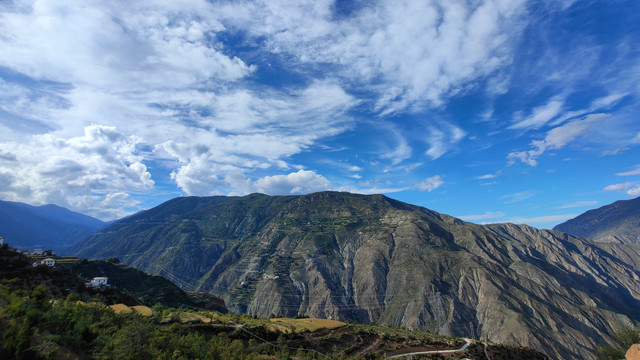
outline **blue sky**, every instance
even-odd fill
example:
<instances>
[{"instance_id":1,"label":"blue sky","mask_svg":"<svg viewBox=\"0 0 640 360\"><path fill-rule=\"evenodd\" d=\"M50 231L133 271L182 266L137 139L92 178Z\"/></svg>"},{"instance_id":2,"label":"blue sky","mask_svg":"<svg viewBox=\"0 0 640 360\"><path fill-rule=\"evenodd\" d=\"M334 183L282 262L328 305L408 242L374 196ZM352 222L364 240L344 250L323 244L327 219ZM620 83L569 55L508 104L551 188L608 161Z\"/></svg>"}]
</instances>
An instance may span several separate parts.
<instances>
[{"instance_id":1,"label":"blue sky","mask_svg":"<svg viewBox=\"0 0 640 360\"><path fill-rule=\"evenodd\" d=\"M97 1L0 1L0 199L35 204L53 203L109 221L182 195L300 194L324 190L378 193L477 223L512 222L547 228L595 207L640 195L640 3L636 1L507 0L429 1Z\"/></svg>"}]
</instances>

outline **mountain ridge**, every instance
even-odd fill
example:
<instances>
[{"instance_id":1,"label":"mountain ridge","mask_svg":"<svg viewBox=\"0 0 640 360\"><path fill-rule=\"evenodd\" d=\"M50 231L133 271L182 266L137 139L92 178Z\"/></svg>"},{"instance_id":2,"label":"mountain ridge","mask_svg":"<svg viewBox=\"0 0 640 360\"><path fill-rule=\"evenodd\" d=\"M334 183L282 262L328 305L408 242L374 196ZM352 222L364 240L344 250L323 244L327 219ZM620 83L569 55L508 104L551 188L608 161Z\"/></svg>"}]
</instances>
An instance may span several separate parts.
<instances>
[{"instance_id":1,"label":"mountain ridge","mask_svg":"<svg viewBox=\"0 0 640 360\"><path fill-rule=\"evenodd\" d=\"M632 244L640 245L640 197L634 199L617 201L599 208L590 210L576 217L554 227L554 229L568 233L580 237L603 243Z\"/></svg>"},{"instance_id":2,"label":"mountain ridge","mask_svg":"<svg viewBox=\"0 0 640 360\"><path fill-rule=\"evenodd\" d=\"M34 206L22 203L5 201L0 200L0 235L12 246L23 249L39 247L44 249L61 250L87 237L107 224L98 219L51 204L40 206Z\"/></svg>"},{"instance_id":3,"label":"mountain ridge","mask_svg":"<svg viewBox=\"0 0 640 360\"><path fill-rule=\"evenodd\" d=\"M640 273L630 265L585 240L559 232L511 224L477 225L421 207L400 202L381 195L362 195L334 192L323 192L300 196L270 196L255 194L244 197L221 197L175 200L122 222L111 225L76 246L77 255L88 257L118 256L126 263L170 279L182 287L207 292L224 298L230 311L262 317L272 314L290 316L301 315L368 322L426 330L450 335L489 339L496 342L533 347L556 358L576 359L590 358L598 342L612 342L610 335L620 323L638 323L640 319Z\"/></svg>"}]
</instances>

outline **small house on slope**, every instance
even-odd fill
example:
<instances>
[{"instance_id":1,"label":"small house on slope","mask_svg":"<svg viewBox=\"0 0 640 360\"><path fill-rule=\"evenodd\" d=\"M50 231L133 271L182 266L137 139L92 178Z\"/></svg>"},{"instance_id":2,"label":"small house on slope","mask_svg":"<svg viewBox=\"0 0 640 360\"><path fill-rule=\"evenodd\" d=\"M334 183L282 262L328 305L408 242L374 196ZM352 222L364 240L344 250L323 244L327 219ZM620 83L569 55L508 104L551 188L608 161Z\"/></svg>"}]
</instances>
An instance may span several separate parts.
<instances>
[{"instance_id":1,"label":"small house on slope","mask_svg":"<svg viewBox=\"0 0 640 360\"><path fill-rule=\"evenodd\" d=\"M54 267L55 265L55 259L51 258L46 258L40 261L41 264L44 264L50 267Z\"/></svg>"},{"instance_id":2,"label":"small house on slope","mask_svg":"<svg viewBox=\"0 0 640 360\"><path fill-rule=\"evenodd\" d=\"M107 277L94 277L90 282L85 284L88 287L93 287L95 288L103 286L109 286Z\"/></svg>"}]
</instances>

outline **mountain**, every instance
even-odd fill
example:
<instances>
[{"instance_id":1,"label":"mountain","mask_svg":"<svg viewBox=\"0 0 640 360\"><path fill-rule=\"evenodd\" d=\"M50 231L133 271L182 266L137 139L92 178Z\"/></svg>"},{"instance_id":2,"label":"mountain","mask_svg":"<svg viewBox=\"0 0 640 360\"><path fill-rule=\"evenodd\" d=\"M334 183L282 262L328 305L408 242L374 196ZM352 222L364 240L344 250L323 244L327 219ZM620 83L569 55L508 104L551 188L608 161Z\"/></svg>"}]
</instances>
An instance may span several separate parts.
<instances>
[{"instance_id":1,"label":"mountain","mask_svg":"<svg viewBox=\"0 0 640 360\"><path fill-rule=\"evenodd\" d=\"M493 359L528 360L547 359L544 354L531 349L449 337L431 333L373 325L340 322L333 320L305 318L297 319L285 318L259 319L216 312L210 310L139 306L140 299L132 298L128 288L121 288L133 279L141 277L137 291L144 291L149 286L167 288L168 280L156 277L149 284L149 276L134 269L104 262L87 261L82 259L59 258L59 263L66 263L63 267L31 266L33 259L5 245L0 247L0 332L3 340L0 349L0 359L166 359L170 358L191 359L201 358L214 359L379 359L421 352L430 358L439 357L436 353L446 350L448 359L480 358L486 356ZM84 287L85 280L68 271L68 264L82 264L82 271L105 271L123 275L135 271L139 274L109 277L114 286L95 289ZM140 315L126 314L132 311Z\"/></svg>"},{"instance_id":2,"label":"mountain","mask_svg":"<svg viewBox=\"0 0 640 360\"><path fill-rule=\"evenodd\" d=\"M640 244L640 197L629 200L621 200L605 206L584 213L575 218L558 225L553 229L561 231L580 237L603 243L634 244Z\"/></svg>"},{"instance_id":3,"label":"mountain","mask_svg":"<svg viewBox=\"0 0 640 360\"><path fill-rule=\"evenodd\" d=\"M119 257L124 262L148 272L164 276L187 290L198 290L222 297L232 312L264 317L272 314L292 317L298 315L376 323L531 347L558 359L590 359L598 343L612 343L611 335L621 324L637 324L640 320L640 271L586 240L558 232L511 224L477 225L379 195L361 195L333 192L323 192L301 196L270 196L255 194L243 197L188 197L173 199L155 208L110 225L73 247L78 256L96 258Z\"/></svg>"},{"instance_id":4,"label":"mountain","mask_svg":"<svg viewBox=\"0 0 640 360\"><path fill-rule=\"evenodd\" d=\"M0 201L0 234L8 244L16 248L27 249L39 248L57 250L70 246L85 238L107 224L99 220L55 205L33 206L24 203Z\"/></svg>"}]
</instances>

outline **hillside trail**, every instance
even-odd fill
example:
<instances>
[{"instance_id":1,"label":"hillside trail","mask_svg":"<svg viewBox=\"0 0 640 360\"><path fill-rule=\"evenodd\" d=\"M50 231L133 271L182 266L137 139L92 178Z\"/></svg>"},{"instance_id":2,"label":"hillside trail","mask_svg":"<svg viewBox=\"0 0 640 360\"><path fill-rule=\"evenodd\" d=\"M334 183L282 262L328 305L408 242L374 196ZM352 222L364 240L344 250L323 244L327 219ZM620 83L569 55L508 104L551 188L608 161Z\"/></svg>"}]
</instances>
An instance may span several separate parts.
<instances>
[{"instance_id":1,"label":"hillside trail","mask_svg":"<svg viewBox=\"0 0 640 360\"><path fill-rule=\"evenodd\" d=\"M463 339L467 342L463 346L458 349L442 350L417 351L398 354L386 357L386 359L394 359L408 356L417 355L440 354L445 354L465 351L472 342L472 340L468 338Z\"/></svg>"}]
</instances>

